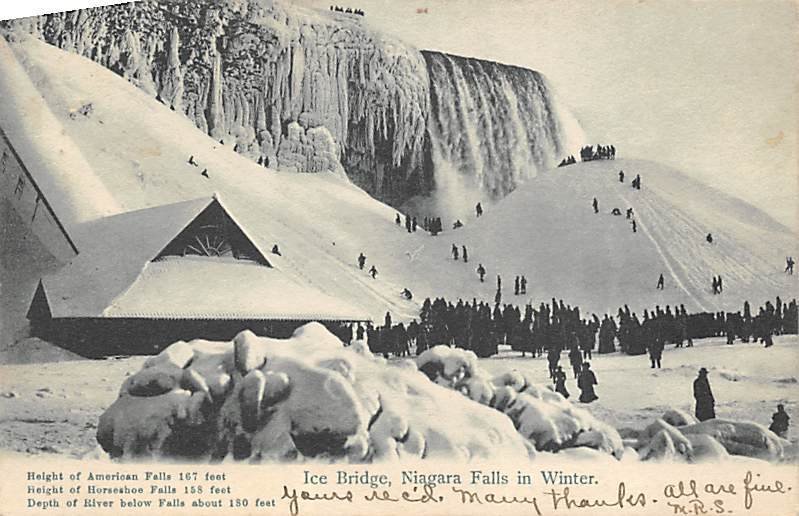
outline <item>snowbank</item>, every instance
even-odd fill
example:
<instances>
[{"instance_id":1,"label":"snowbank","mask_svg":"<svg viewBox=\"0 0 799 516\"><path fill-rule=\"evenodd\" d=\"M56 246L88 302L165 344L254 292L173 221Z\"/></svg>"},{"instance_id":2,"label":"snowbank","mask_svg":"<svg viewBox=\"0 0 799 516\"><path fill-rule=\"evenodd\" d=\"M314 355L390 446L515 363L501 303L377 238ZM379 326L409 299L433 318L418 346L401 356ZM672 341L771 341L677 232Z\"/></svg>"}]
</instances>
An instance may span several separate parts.
<instances>
[{"instance_id":1,"label":"snowbank","mask_svg":"<svg viewBox=\"0 0 799 516\"><path fill-rule=\"evenodd\" d=\"M101 416L96 439L112 457L170 457L216 460L227 458L259 460L302 460L310 458L351 462L387 461L401 459L432 459L467 460L527 456L528 446L508 418L451 390L433 384L408 361L390 366L361 347L361 353L345 347L321 325L313 322L299 329L290 340L280 340L258 337L246 330L230 342L193 341L176 343L146 362L142 370L125 380L118 399Z\"/></svg>"},{"instance_id":2,"label":"snowbank","mask_svg":"<svg viewBox=\"0 0 799 516\"><path fill-rule=\"evenodd\" d=\"M391 363L373 355L359 341L348 348L317 322L300 327L289 340L263 338L244 330L230 342L192 341L175 343L144 363L142 369L124 381L118 399L101 415L96 440L111 457L127 460L138 458L168 458L216 461L228 459L258 461L317 460L339 462L363 462L432 459L458 461L533 458L538 452L556 452L570 458L698 462L728 460L734 455L777 462L792 454L789 443L756 423L717 420L698 423L688 414L672 408L641 431L625 431L624 441L617 430L548 388L535 385L516 370L489 377L472 352L437 345L415 359Z\"/></svg>"},{"instance_id":3,"label":"snowbank","mask_svg":"<svg viewBox=\"0 0 799 516\"><path fill-rule=\"evenodd\" d=\"M77 146L68 138L60 121L50 110L35 85L17 59L4 38L0 36L0 99L0 126L56 213L69 231L75 224L120 212L120 206L96 176Z\"/></svg>"}]
</instances>

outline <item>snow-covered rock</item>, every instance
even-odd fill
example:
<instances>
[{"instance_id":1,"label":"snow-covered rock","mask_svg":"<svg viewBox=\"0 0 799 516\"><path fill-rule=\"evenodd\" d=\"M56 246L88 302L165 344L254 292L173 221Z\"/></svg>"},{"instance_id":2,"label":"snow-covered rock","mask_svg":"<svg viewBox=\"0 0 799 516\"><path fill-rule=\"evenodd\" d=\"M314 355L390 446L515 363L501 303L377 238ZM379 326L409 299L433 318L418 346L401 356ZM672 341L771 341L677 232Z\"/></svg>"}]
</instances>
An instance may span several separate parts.
<instances>
[{"instance_id":1,"label":"snow-covered rock","mask_svg":"<svg viewBox=\"0 0 799 516\"><path fill-rule=\"evenodd\" d=\"M113 457L132 459L138 457L178 457L200 459L300 460L313 457L327 460L355 462L437 458L463 460L527 456L528 444L505 415L429 381L409 360L390 366L364 348L348 349L321 325L313 322L301 328L288 340L264 338L244 330L231 342L177 342L146 362L142 369L125 380L118 399L101 416L97 434L98 443Z\"/></svg>"},{"instance_id":2,"label":"snow-covered rock","mask_svg":"<svg viewBox=\"0 0 799 516\"><path fill-rule=\"evenodd\" d=\"M576 407L551 389L535 385L517 371L510 371L491 378L479 365L475 354L470 351L442 346L436 346L417 356L417 365L432 381L460 392L474 401L491 406L509 417L520 434L525 437L536 450L557 451L573 447L589 447L620 458L623 453L623 442L618 432L612 427L597 420L586 410Z\"/></svg>"}]
</instances>

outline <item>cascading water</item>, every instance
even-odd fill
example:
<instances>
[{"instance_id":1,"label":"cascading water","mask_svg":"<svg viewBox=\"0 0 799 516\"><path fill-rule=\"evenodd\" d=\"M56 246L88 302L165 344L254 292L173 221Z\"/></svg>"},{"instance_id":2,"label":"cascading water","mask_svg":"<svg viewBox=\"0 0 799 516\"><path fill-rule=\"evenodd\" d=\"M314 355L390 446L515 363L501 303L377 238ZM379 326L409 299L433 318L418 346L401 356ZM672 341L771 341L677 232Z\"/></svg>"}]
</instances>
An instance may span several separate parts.
<instances>
[{"instance_id":1,"label":"cascading water","mask_svg":"<svg viewBox=\"0 0 799 516\"><path fill-rule=\"evenodd\" d=\"M538 72L518 67L424 50L430 82L431 111L428 120L428 131L436 184L435 201L437 210L448 217L464 218L478 200L485 202L503 197L527 179L533 177L540 171L555 166L559 160L578 149L585 139L578 123L566 112L558 108L552 91L544 77Z\"/></svg>"}]
</instances>

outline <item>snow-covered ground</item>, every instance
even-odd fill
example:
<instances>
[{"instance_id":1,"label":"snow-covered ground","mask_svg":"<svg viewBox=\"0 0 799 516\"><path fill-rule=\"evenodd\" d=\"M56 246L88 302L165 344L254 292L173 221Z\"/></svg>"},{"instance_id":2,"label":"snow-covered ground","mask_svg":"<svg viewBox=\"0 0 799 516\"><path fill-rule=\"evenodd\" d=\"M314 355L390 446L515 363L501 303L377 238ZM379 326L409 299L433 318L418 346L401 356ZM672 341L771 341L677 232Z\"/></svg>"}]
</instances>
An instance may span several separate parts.
<instances>
[{"instance_id":1,"label":"snow-covered ground","mask_svg":"<svg viewBox=\"0 0 799 516\"><path fill-rule=\"evenodd\" d=\"M767 349L761 344L743 343L738 340L732 345L726 345L724 338L712 338L696 341L694 347L676 349L671 345L663 352L662 369L652 369L647 355L628 356L618 352L606 355L594 354L591 363L599 384L596 388L599 400L586 406L594 415L618 428L638 428L670 407L694 413L692 385L700 367L708 368L710 384L716 401L716 415L720 418L755 421L767 427L778 403L784 404L788 413L799 415L799 389L799 338L795 336L780 336L775 339L775 346ZM549 383L546 357L536 358L520 358L518 353L509 351L493 358L481 359L481 366L494 373L510 367L530 375L536 382L543 384ZM564 352L560 362L567 374L567 388L575 401L580 392L571 374L568 358ZM796 443L799 437L799 432L794 428L789 431L789 438Z\"/></svg>"},{"instance_id":2,"label":"snow-covered ground","mask_svg":"<svg viewBox=\"0 0 799 516\"><path fill-rule=\"evenodd\" d=\"M753 421L767 427L777 403L783 403L795 421L799 404L796 387L799 340L795 335L776 338L774 347L765 350L761 345L737 343L728 347L717 339L699 340L693 348L673 350L669 347L664 354L664 369L650 370L646 356L632 357L619 354L597 356L591 361L599 382L597 389L599 400L589 405L575 404L591 412L597 419L620 429L627 428L641 430L671 407L693 412L691 385L699 366L706 366L710 372L710 381L717 403L717 416L724 419ZM0 366L0 449L32 454L52 453L78 457L94 449L98 417L118 397L120 385L131 375L140 370L146 359L142 357L100 360L82 360ZM515 369L539 385L548 385L545 359L523 359L508 352L496 358L479 360L479 365L493 375ZM369 366L370 373L357 381L367 381L366 387L377 388L386 372L378 374L379 365ZM302 358L303 364L324 363L324 355L331 353L323 348ZM431 412L416 411L410 426L426 424L424 420L437 421ZM387 385L396 390L408 381L403 373ZM353 359L355 377L366 371L362 363ZM574 399L579 392L570 378L566 385ZM794 426L789 431L789 440L796 444L798 434ZM421 385L416 384L411 390L418 397ZM459 410L470 409L466 404L461 404ZM301 347L292 353L304 353ZM403 405L393 404L395 411Z\"/></svg>"}]
</instances>

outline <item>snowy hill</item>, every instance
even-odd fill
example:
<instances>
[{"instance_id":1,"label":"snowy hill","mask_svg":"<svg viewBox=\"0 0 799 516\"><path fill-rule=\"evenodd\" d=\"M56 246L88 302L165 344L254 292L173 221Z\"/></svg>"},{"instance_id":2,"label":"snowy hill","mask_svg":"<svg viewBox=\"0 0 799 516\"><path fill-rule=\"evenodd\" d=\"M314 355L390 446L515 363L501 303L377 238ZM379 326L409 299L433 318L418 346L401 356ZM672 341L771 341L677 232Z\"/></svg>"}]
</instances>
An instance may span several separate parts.
<instances>
[{"instance_id":1,"label":"snowy hill","mask_svg":"<svg viewBox=\"0 0 799 516\"><path fill-rule=\"evenodd\" d=\"M796 255L796 236L755 208L695 182L679 172L653 163L621 160L580 164L541 173L495 206L486 206L486 215L453 232L447 220L444 233L434 238L421 231L410 235L393 223L396 212L334 173L300 174L267 170L204 134L188 121L114 73L90 61L31 38L12 44L16 56L41 94L47 107L64 128L63 138L71 140L103 186L126 211L218 193L229 208L267 249L277 242L284 257L275 259L278 268L326 293L347 300L368 310L379 321L388 309L397 321L417 315L418 305L427 295L494 300L496 273L504 278L503 302L541 302L554 296L600 314L627 302L633 309L683 302L689 310L738 309L745 298L757 305L772 296L792 297L796 290L795 278L781 274L786 254ZM12 297L18 325L33 293L3 291L3 298ZM512 297L513 276L524 273L530 282L527 298ZM448 251L453 243L469 246L470 264L454 263ZM357 268L355 259L361 251L379 271L376 281ZM628 206L634 209L639 230L634 235L625 217L608 214L614 206L624 211ZM715 273L724 277L725 294L712 296L709 281ZM25 112L6 112L0 124L5 130L19 123ZM474 271L479 262L488 269L487 282L480 284ZM633 192L628 181L640 172L644 189ZM660 272L667 278L664 292L654 290ZM411 303L399 295L405 286L416 295ZM47 162L45 173L58 173L59 162ZM596 195L602 213L594 215L590 200ZM4 258L4 277L18 271ZM624 168L628 182L620 185L615 174ZM92 241L76 227L78 241ZM703 237L710 231L716 238L709 246ZM88 115L78 113L85 105L92 104ZM187 163L191 155L198 166Z\"/></svg>"}]
</instances>

